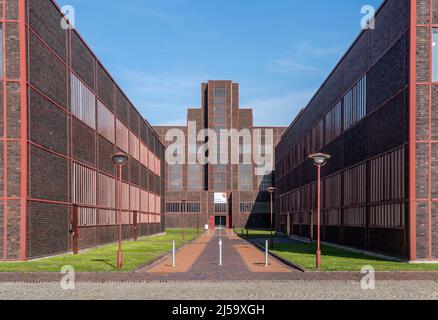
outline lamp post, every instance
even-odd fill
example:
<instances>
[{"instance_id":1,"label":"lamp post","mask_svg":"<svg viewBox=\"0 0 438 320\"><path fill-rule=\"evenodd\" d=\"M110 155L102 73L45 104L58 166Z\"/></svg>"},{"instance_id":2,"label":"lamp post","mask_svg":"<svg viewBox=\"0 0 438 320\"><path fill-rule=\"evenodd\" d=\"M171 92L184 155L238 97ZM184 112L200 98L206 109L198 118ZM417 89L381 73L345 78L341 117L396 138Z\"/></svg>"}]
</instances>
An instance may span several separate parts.
<instances>
[{"instance_id":1,"label":"lamp post","mask_svg":"<svg viewBox=\"0 0 438 320\"><path fill-rule=\"evenodd\" d=\"M122 152L114 154L112 158L114 163L118 169L119 180L118 195L118 208L119 206L118 221L119 228L118 232L119 242L119 247L117 255L117 266L119 270L122 269L123 264L122 241L122 195L121 197L122 189L122 167L128 160L128 155Z\"/></svg>"},{"instance_id":2,"label":"lamp post","mask_svg":"<svg viewBox=\"0 0 438 320\"><path fill-rule=\"evenodd\" d=\"M185 213L187 209L187 204L186 206L187 200L188 199L184 198L182 200L183 206L182 213L183 227L182 234L182 238L184 241L186 237L185 226Z\"/></svg>"},{"instance_id":3,"label":"lamp post","mask_svg":"<svg viewBox=\"0 0 438 320\"><path fill-rule=\"evenodd\" d=\"M321 168L327 164L327 162L331 157L330 155L321 153L316 153L318 154L313 154L308 157L313 160L314 165L317 167L317 243L316 264L316 268L319 270L321 267L321 243L320 245L321 239Z\"/></svg>"},{"instance_id":4,"label":"lamp post","mask_svg":"<svg viewBox=\"0 0 438 320\"><path fill-rule=\"evenodd\" d=\"M277 188L271 187L267 189L270 195L270 226L271 238L273 235L273 196Z\"/></svg>"}]
</instances>

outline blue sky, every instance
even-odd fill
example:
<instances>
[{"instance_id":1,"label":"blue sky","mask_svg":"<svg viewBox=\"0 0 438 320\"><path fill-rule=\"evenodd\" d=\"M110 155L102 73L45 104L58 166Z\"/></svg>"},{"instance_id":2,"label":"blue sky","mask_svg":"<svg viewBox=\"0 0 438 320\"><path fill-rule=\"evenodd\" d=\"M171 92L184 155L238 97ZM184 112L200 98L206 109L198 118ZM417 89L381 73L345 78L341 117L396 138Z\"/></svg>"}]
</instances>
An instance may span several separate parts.
<instances>
[{"instance_id":1,"label":"blue sky","mask_svg":"<svg viewBox=\"0 0 438 320\"><path fill-rule=\"evenodd\" d=\"M117 1L91 0L58 0L59 5L72 5L75 9L76 27L132 101L141 112L153 125L174 124L185 124L187 107L200 107L200 84L210 79L227 79L240 83L240 101L242 107L253 107L255 125L289 125L298 112L310 99L360 31L361 7L367 5L379 6L382 0L317 0L309 1L287 0L138 0Z\"/></svg>"}]
</instances>

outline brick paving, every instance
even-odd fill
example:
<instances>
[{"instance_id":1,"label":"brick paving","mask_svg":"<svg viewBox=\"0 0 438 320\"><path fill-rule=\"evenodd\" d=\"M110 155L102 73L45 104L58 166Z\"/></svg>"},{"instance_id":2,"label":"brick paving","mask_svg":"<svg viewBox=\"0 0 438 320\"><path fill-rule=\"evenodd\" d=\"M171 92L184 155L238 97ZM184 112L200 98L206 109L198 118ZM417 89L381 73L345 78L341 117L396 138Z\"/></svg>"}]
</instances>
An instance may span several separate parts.
<instances>
[{"instance_id":1,"label":"brick paving","mask_svg":"<svg viewBox=\"0 0 438 320\"><path fill-rule=\"evenodd\" d=\"M342 282L310 281L260 281L208 282L204 281L196 282L169 282L115 283L77 283L75 289L68 291L62 290L59 283L0 283L0 300L12 299L17 300L29 299L44 300L66 300L70 299L85 300L119 300L123 299L148 300L173 300L177 301L188 300L313 300L377 299L382 300L416 300L420 299L429 300L438 300L438 282L429 281L407 282L380 281L376 283L376 290L363 290L359 282L351 281Z\"/></svg>"},{"instance_id":2,"label":"brick paving","mask_svg":"<svg viewBox=\"0 0 438 320\"><path fill-rule=\"evenodd\" d=\"M177 266L173 267L173 259L172 255L165 257L161 259L156 263L152 265L139 270L139 272L146 272L154 274L184 273L189 271L193 265L193 264L199 257L205 249L208 244L212 238L211 236L203 235L197 239L178 250L176 254L176 265Z\"/></svg>"}]
</instances>

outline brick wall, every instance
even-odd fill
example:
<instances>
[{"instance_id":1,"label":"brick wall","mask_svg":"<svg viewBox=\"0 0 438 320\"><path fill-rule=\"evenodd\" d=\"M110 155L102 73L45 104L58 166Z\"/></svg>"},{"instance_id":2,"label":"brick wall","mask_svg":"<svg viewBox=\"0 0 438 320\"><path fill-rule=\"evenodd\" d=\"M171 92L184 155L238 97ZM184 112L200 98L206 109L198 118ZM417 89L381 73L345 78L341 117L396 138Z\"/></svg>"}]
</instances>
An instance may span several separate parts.
<instances>
[{"instance_id":1,"label":"brick wall","mask_svg":"<svg viewBox=\"0 0 438 320\"><path fill-rule=\"evenodd\" d=\"M409 72L409 0L386 0L376 16L376 29L362 32L306 107L293 122L276 149L277 168L275 172L280 172L282 161L288 157L290 151L307 138L309 133L361 78L366 74L366 116L350 128L345 128L342 134L332 141L328 141L322 149L316 151L330 154L332 158L322 170L322 179L334 176L343 176L345 172L361 164L366 164L365 188L371 190L370 159L380 158L406 145L409 139ZM374 226L370 224L372 206L382 204L372 203L367 190L364 221L355 226L346 225L343 220L348 208L343 199L341 208L336 209L341 221L329 224L323 213L322 239L328 241L354 247L364 248L399 257L408 257L409 227L407 223L387 228L383 226ZM305 159L295 167L288 164L285 174L276 176L277 196L277 209L281 199L303 188L309 188L316 182L316 170L311 161ZM297 218L301 213L291 211L283 213L277 218L283 222L278 227L304 237L310 237L310 220L302 223ZM391 200L400 203L398 215L407 220L407 216L401 211L408 199L406 194L405 199ZM400 175L398 184L402 184L406 190L409 183ZM344 192L344 183L342 179L338 192ZM313 202L307 213L317 210ZM308 156L309 150L304 151ZM407 161L406 155L403 161Z\"/></svg>"},{"instance_id":2,"label":"brick wall","mask_svg":"<svg viewBox=\"0 0 438 320\"><path fill-rule=\"evenodd\" d=\"M110 110L115 110L116 116L151 150L159 157L164 157L163 147L152 128L140 115L76 31L63 29L60 24L62 16L57 6L50 0L27 0L28 10L26 30L28 63L27 111L28 137L22 137L21 106L20 96L23 92L18 81L20 77L20 51L19 22L3 22L6 46L4 57L6 61L5 78L9 81L0 83L0 99L3 103L0 119L0 199L0 259L12 260L23 259L23 243L21 225L25 226L26 242L25 253L27 258L33 258L71 251L71 237L69 230L72 211L72 182L71 169L74 162L114 177L116 173L111 157L118 149L95 130L78 119L71 113L70 82L70 73L74 73ZM158 177L134 159L123 170L123 180L161 196L164 205L164 176ZM116 226L80 228L80 243L84 248L115 241L117 236ZM28 185L27 206L22 207L22 170L22 157L21 138L27 139ZM6 13L1 5L0 19L17 20L20 0L6 0ZM139 236L164 231L164 223L146 226L140 225ZM124 239L132 237L132 226L125 226ZM146 181L141 181L140 172L145 172ZM24 212L27 219L25 223L21 220ZM12 139L5 143L4 137Z\"/></svg>"}]
</instances>

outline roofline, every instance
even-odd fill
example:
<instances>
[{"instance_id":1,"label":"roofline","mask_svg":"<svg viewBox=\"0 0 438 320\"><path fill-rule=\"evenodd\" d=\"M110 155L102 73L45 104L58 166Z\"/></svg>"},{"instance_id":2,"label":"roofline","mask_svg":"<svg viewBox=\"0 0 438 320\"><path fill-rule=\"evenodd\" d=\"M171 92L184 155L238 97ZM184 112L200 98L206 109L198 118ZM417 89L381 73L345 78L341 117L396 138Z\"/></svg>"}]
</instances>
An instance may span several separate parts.
<instances>
[{"instance_id":1,"label":"roofline","mask_svg":"<svg viewBox=\"0 0 438 320\"><path fill-rule=\"evenodd\" d=\"M98 57L94 51L88 44L85 40L81 35L75 26L72 25L73 28L70 30L74 31L79 38L84 44L96 60L107 74L116 86L117 86L128 101L134 108L138 113L143 120L152 131L162 146L164 147L164 144L160 141L158 133L154 130L152 125L150 124L148 120L145 119L132 101L131 101L122 88L118 83L113 77L102 62ZM65 21L69 24L71 24L68 18L62 11L60 7L56 2L56 0L51 0L51 1L65 19Z\"/></svg>"},{"instance_id":2,"label":"roofline","mask_svg":"<svg viewBox=\"0 0 438 320\"><path fill-rule=\"evenodd\" d=\"M286 131L283 135L282 138L286 136L290 131L292 128L301 117L303 114L309 107L312 102L316 97L324 86L328 81L346 57L357 43L362 36L367 30L362 29L362 30L340 59L326 78L315 93L306 106L302 108L298 115L295 118ZM383 7L388 1L389 0L383 0L383 1L379 6L375 14L375 19Z\"/></svg>"}]
</instances>

